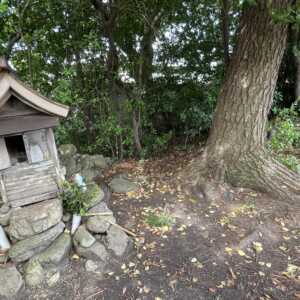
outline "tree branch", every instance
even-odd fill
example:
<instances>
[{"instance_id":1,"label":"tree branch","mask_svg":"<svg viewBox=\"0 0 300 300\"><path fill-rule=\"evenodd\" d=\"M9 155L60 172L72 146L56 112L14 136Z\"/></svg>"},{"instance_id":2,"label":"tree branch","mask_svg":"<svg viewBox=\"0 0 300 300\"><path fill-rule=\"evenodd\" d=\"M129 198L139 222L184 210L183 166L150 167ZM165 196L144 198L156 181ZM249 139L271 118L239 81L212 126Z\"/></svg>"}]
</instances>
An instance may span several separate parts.
<instances>
[{"instance_id":1,"label":"tree branch","mask_svg":"<svg viewBox=\"0 0 300 300\"><path fill-rule=\"evenodd\" d=\"M91 2L97 11L99 11L106 21L107 20L109 19L108 12L104 3L100 0L91 0Z\"/></svg>"},{"instance_id":2,"label":"tree branch","mask_svg":"<svg viewBox=\"0 0 300 300\"><path fill-rule=\"evenodd\" d=\"M14 46L22 37L22 22L25 14L30 4L31 0L27 0L22 8L22 9L18 17L19 19L19 27L18 31L12 34L11 35L8 42L5 53L5 58L7 61L9 60Z\"/></svg>"},{"instance_id":3,"label":"tree branch","mask_svg":"<svg viewBox=\"0 0 300 300\"><path fill-rule=\"evenodd\" d=\"M8 61L10 58L12 51L13 48L16 43L20 40L22 36L21 32L18 32L12 35L11 36L8 42L8 44L6 48L5 55L5 59Z\"/></svg>"},{"instance_id":4,"label":"tree branch","mask_svg":"<svg viewBox=\"0 0 300 300\"><path fill-rule=\"evenodd\" d=\"M151 27L151 28L155 30L162 17L164 9L163 11L163 7L154 17L150 25Z\"/></svg>"},{"instance_id":5,"label":"tree branch","mask_svg":"<svg viewBox=\"0 0 300 300\"><path fill-rule=\"evenodd\" d=\"M22 20L27 9L31 1L32 0L27 0L27 1L23 7L20 14L20 20Z\"/></svg>"}]
</instances>

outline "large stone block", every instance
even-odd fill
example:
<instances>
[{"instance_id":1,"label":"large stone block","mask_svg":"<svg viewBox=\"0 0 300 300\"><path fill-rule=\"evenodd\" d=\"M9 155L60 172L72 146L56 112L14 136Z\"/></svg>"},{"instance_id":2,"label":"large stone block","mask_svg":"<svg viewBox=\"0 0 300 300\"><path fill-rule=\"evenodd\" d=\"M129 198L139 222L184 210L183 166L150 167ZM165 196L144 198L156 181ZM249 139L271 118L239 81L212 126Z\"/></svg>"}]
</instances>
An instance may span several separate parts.
<instances>
[{"instance_id":1,"label":"large stone block","mask_svg":"<svg viewBox=\"0 0 300 300\"><path fill-rule=\"evenodd\" d=\"M40 285L44 280L45 276L45 272L40 263L39 262L34 260L35 261L30 261L25 267L24 277L26 284L27 285L32 287Z\"/></svg>"},{"instance_id":2,"label":"large stone block","mask_svg":"<svg viewBox=\"0 0 300 300\"><path fill-rule=\"evenodd\" d=\"M77 149L76 149L75 145L71 144L64 144L59 147L59 153L61 157L72 157L77 153Z\"/></svg>"},{"instance_id":3,"label":"large stone block","mask_svg":"<svg viewBox=\"0 0 300 300\"><path fill-rule=\"evenodd\" d=\"M9 252L9 256L12 260L12 261L17 263L25 261L38 254L50 246L50 244L63 232L65 225L61 222L56 225L48 230L44 232L26 239L18 242L12 246Z\"/></svg>"},{"instance_id":4,"label":"large stone block","mask_svg":"<svg viewBox=\"0 0 300 300\"><path fill-rule=\"evenodd\" d=\"M9 224L9 220L11 215L12 210L10 208L8 204L5 204L0 207L0 225L5 226L7 226Z\"/></svg>"},{"instance_id":5,"label":"large stone block","mask_svg":"<svg viewBox=\"0 0 300 300\"><path fill-rule=\"evenodd\" d=\"M10 223L8 231L11 238L19 240L25 239L31 236L38 234L47 230L55 225L59 223L62 218L63 211L61 201L58 199L54 199L52 200L44 201L40 203L32 205L22 208L14 209L10 217Z\"/></svg>"},{"instance_id":6,"label":"large stone block","mask_svg":"<svg viewBox=\"0 0 300 300\"><path fill-rule=\"evenodd\" d=\"M44 281L48 274L54 272L63 265L68 259L69 253L71 249L71 239L70 234L63 233L44 251L34 257L26 264L24 273L25 277L26 284L30 286L35 286L40 285Z\"/></svg>"},{"instance_id":7,"label":"large stone block","mask_svg":"<svg viewBox=\"0 0 300 300\"><path fill-rule=\"evenodd\" d=\"M77 230L74 236L74 240L77 242L80 247L87 248L91 247L96 241L92 234L87 231L84 225L81 225Z\"/></svg>"},{"instance_id":8,"label":"large stone block","mask_svg":"<svg viewBox=\"0 0 300 300\"><path fill-rule=\"evenodd\" d=\"M93 155L91 159L93 160L94 166L95 168L100 169L106 169L104 168L108 167L108 163L106 158L102 155Z\"/></svg>"},{"instance_id":9,"label":"large stone block","mask_svg":"<svg viewBox=\"0 0 300 300\"><path fill-rule=\"evenodd\" d=\"M105 194L104 192L97 184L93 183L88 185L88 191L90 198L88 204L87 203L88 208L91 208L95 206L100 203L100 202L104 200L105 196Z\"/></svg>"},{"instance_id":10,"label":"large stone block","mask_svg":"<svg viewBox=\"0 0 300 300\"><path fill-rule=\"evenodd\" d=\"M89 217L86 223L88 230L95 233L105 233L111 225L111 223L116 223L116 221L111 210L108 208L105 202L101 202L101 203L97 205L88 211L89 214L95 214L95 216L93 216ZM106 215L96 215L98 214L108 214Z\"/></svg>"},{"instance_id":11,"label":"large stone block","mask_svg":"<svg viewBox=\"0 0 300 300\"><path fill-rule=\"evenodd\" d=\"M36 260L45 268L52 268L57 267L64 262L68 260L69 253L72 245L71 238L70 234L66 233L63 233L44 251L40 253L31 260Z\"/></svg>"},{"instance_id":12,"label":"large stone block","mask_svg":"<svg viewBox=\"0 0 300 300\"><path fill-rule=\"evenodd\" d=\"M131 181L124 175L119 175L115 177L114 177L110 183L109 185L113 192L118 193L125 193L138 190L138 188L139 188L137 184Z\"/></svg>"},{"instance_id":13,"label":"large stone block","mask_svg":"<svg viewBox=\"0 0 300 300\"><path fill-rule=\"evenodd\" d=\"M77 150L75 146L71 144L66 144L59 147L59 151L60 161L62 165L66 168L66 177L69 178L73 175L79 172L80 172L80 167L77 160L80 155L78 153L77 155Z\"/></svg>"},{"instance_id":14,"label":"large stone block","mask_svg":"<svg viewBox=\"0 0 300 300\"><path fill-rule=\"evenodd\" d=\"M0 266L0 299L15 299L23 288L24 287L24 283L21 274L17 271L16 267L11 265L6 265L8 266Z\"/></svg>"},{"instance_id":15,"label":"large stone block","mask_svg":"<svg viewBox=\"0 0 300 300\"><path fill-rule=\"evenodd\" d=\"M76 252L81 256L85 258L90 260L97 261L107 262L109 257L109 255L104 245L97 241L90 247L88 248L84 248L79 245L76 241L74 241L75 245Z\"/></svg>"},{"instance_id":16,"label":"large stone block","mask_svg":"<svg viewBox=\"0 0 300 300\"><path fill-rule=\"evenodd\" d=\"M130 240L126 233L125 233L120 229L117 227L112 225L109 229L107 234L108 248L109 249L113 251L116 256L121 256L125 254L129 248L130 244Z\"/></svg>"}]
</instances>

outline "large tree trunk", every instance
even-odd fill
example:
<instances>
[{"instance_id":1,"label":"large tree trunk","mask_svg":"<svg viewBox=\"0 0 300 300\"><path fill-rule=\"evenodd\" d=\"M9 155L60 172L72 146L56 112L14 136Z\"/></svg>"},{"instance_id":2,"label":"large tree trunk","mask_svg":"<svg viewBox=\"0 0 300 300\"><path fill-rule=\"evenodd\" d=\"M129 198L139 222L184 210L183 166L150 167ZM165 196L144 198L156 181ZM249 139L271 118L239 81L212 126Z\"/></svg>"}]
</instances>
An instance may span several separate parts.
<instances>
[{"instance_id":1,"label":"large tree trunk","mask_svg":"<svg viewBox=\"0 0 300 300\"><path fill-rule=\"evenodd\" d=\"M254 6L246 8L242 15L238 43L234 54L230 62L226 78L220 93L211 131L201 164L203 174L208 175L218 181L225 181L237 186L250 187L264 192L268 192L275 196L288 201L300 203L300 177L276 161L265 149L265 142L267 117L271 107L279 69L286 43L287 29L286 24L275 24L271 17L268 5L269 1L265 0ZM286 0L272 0L271 8L284 8L293 1Z\"/></svg>"},{"instance_id":2,"label":"large tree trunk","mask_svg":"<svg viewBox=\"0 0 300 300\"><path fill-rule=\"evenodd\" d=\"M109 90L109 95L113 109L117 116L118 121L118 125L122 128L124 128L124 107L123 103L126 98L126 91L123 84L119 78L119 70L120 66L119 59L119 53L117 48L117 44L115 38L117 27L117 20L119 16L120 12L120 1L118 0L111 1L97 0L91 0L91 2L99 13L101 17L103 24L103 35L107 38L108 44L108 52L106 64L106 76L108 80ZM116 154L118 158L123 159L124 152L123 145L123 135L121 134L116 137Z\"/></svg>"}]
</instances>

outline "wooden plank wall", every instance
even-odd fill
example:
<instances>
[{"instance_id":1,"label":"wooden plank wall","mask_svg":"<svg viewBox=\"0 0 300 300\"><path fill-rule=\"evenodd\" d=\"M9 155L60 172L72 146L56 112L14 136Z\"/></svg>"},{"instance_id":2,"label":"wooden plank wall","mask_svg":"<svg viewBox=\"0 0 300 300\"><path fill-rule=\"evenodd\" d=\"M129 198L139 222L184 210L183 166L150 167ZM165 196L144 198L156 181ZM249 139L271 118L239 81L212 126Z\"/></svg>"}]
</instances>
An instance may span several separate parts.
<instances>
[{"instance_id":1,"label":"wooden plank wall","mask_svg":"<svg viewBox=\"0 0 300 300\"><path fill-rule=\"evenodd\" d=\"M58 118L50 116L44 115L33 115L31 116L21 116L9 118L5 118L0 120L0 136L2 136L20 133L47 128L55 127L59 124L58 119Z\"/></svg>"},{"instance_id":2,"label":"wooden plank wall","mask_svg":"<svg viewBox=\"0 0 300 300\"><path fill-rule=\"evenodd\" d=\"M44 128L49 128L57 126L59 122L57 117L46 114L39 111L25 104L18 99L14 96L11 96L4 106L0 108L0 136L22 133L28 131L38 130Z\"/></svg>"},{"instance_id":3,"label":"wooden plank wall","mask_svg":"<svg viewBox=\"0 0 300 300\"><path fill-rule=\"evenodd\" d=\"M7 169L2 174L5 187L7 200L12 207L24 206L45 200L55 198L58 194L58 187L54 161L44 161L44 162L33 164L32 165L24 164L24 166L18 166Z\"/></svg>"}]
</instances>

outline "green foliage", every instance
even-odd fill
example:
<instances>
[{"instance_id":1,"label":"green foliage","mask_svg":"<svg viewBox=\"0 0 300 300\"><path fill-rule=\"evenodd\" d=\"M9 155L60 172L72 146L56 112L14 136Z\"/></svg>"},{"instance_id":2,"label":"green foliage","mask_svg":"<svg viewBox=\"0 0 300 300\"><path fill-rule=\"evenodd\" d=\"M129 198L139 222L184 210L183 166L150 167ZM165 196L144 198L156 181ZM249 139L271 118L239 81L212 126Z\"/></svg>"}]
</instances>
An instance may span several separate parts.
<instances>
[{"instance_id":1,"label":"green foliage","mask_svg":"<svg viewBox=\"0 0 300 300\"><path fill-rule=\"evenodd\" d=\"M290 4L287 8L283 9L273 9L271 12L274 21L278 23L283 23L291 25L291 29L298 31L300 27L300 6L298 1L294 1L297 3Z\"/></svg>"},{"instance_id":2,"label":"green foliage","mask_svg":"<svg viewBox=\"0 0 300 300\"><path fill-rule=\"evenodd\" d=\"M188 80L182 83L178 83L171 80L166 81L160 80L155 88L151 91L152 93L147 100L146 109L153 126L158 132L163 132L167 133L171 131L173 132L173 136L198 136L205 132L207 132L211 125L212 115L215 108L217 96L219 88L219 81L216 80L213 84L201 84L196 81Z\"/></svg>"},{"instance_id":3,"label":"green foliage","mask_svg":"<svg viewBox=\"0 0 300 300\"><path fill-rule=\"evenodd\" d=\"M3 13L4 15L8 10L8 0L2 0L0 3L0 17Z\"/></svg>"},{"instance_id":4,"label":"green foliage","mask_svg":"<svg viewBox=\"0 0 300 300\"><path fill-rule=\"evenodd\" d=\"M151 155L157 155L157 154L165 152L168 148L170 142L173 136L172 130L171 132L165 133L157 134L156 130L152 128L152 131L148 132L145 136L143 140L144 144L143 153L141 154L142 158L148 157Z\"/></svg>"},{"instance_id":5,"label":"green foliage","mask_svg":"<svg viewBox=\"0 0 300 300\"><path fill-rule=\"evenodd\" d=\"M133 136L132 115L137 110L140 114L140 133L143 149L141 157L149 156L166 150L173 138L184 137L186 141L207 133L210 127L220 85L224 76L223 51L220 16L220 1L203 0L173 1L164 0L138 1L128 0L118 1L120 6L114 36L118 52L119 72L115 75L122 82L125 91L118 91L115 102L110 93L111 89L107 74L109 49L101 15L93 6L90 1L70 0L65 1L53 0L36 1L25 10L27 0L2 0L0 6L0 53L4 53L8 42L15 33L22 33L21 39L11 53L11 62L21 78L47 96L71 106L71 114L56 130L56 136L59 144L73 142L82 153L98 153L119 158L136 155ZM243 4L252 5L259 4L257 0L231 1L229 17L230 49L234 46L239 17ZM148 50L149 80L141 84L135 74L145 58L140 56L141 49ZM299 17L298 11L289 9L283 12L273 11L274 18L280 21L293 17L296 24ZM286 94L280 89L277 94L277 104L273 111L275 115L286 103ZM153 47L143 49L145 33L154 35L149 39ZM271 146L278 149L287 143L279 138ZM288 79L280 77L279 84L286 86L286 82L292 82L291 75ZM154 28L151 20L158 15L162 17ZM294 74L294 70L287 69L286 74ZM294 64L283 63L289 67ZM289 95L294 87L288 89Z\"/></svg>"},{"instance_id":6,"label":"green foliage","mask_svg":"<svg viewBox=\"0 0 300 300\"><path fill-rule=\"evenodd\" d=\"M183 109L180 114L180 119L184 126L184 131L185 135L188 135L193 137L199 135L204 132L207 132L211 125L212 121L212 116L215 108L219 87L217 82L216 84L209 87L205 91L204 87L196 87L193 95L193 88L189 89L189 94L186 95L187 101L191 103Z\"/></svg>"},{"instance_id":7,"label":"green foliage","mask_svg":"<svg viewBox=\"0 0 300 300\"><path fill-rule=\"evenodd\" d=\"M288 151L292 151L294 147L299 146L300 142L300 133L295 124L297 119L297 113L294 106L290 109L284 109L279 112L277 117L271 129L274 133L271 138L268 144L268 148L274 153L279 161L285 165L290 169L294 171L299 171L299 163L296 157L287 153Z\"/></svg>"},{"instance_id":8,"label":"green foliage","mask_svg":"<svg viewBox=\"0 0 300 300\"><path fill-rule=\"evenodd\" d=\"M285 9L273 9L271 13L274 21L280 23L292 24L296 27L300 25L299 12L299 8L298 8L294 6L290 6Z\"/></svg>"},{"instance_id":9,"label":"green foliage","mask_svg":"<svg viewBox=\"0 0 300 300\"><path fill-rule=\"evenodd\" d=\"M92 188L88 188L87 191L83 191L82 187L79 187L76 183L70 182L65 181L62 186L62 191L60 194L60 199L62 200L64 211L73 214L75 214L83 216L87 213L88 208L90 207L89 204L91 200L94 196L96 191L96 187L94 185Z\"/></svg>"},{"instance_id":10,"label":"green foliage","mask_svg":"<svg viewBox=\"0 0 300 300\"><path fill-rule=\"evenodd\" d=\"M72 68L67 68L63 70L61 78L56 82L56 86L53 90L52 92L53 98L66 105L70 105L78 99L74 98L75 94L72 94L72 78L76 73L74 69Z\"/></svg>"},{"instance_id":11,"label":"green foliage","mask_svg":"<svg viewBox=\"0 0 300 300\"><path fill-rule=\"evenodd\" d=\"M297 114L293 108L289 109L284 109L280 111L274 125L272 129L276 132L272 137L270 142L270 146L272 150L278 153L290 149L298 143L300 138L300 133L297 129L295 123L295 119L297 116Z\"/></svg>"},{"instance_id":12,"label":"green foliage","mask_svg":"<svg viewBox=\"0 0 300 300\"><path fill-rule=\"evenodd\" d=\"M88 150L90 152L96 152L105 153L114 157L119 157L121 151L120 147L120 140L124 148L125 156L132 156L134 152L133 140L133 136L131 127L127 126L120 126L118 119L116 114L112 113L111 115L107 116L107 118L100 120L95 124L95 128L99 133L96 138L96 143L90 146Z\"/></svg>"},{"instance_id":13,"label":"green foliage","mask_svg":"<svg viewBox=\"0 0 300 300\"><path fill-rule=\"evenodd\" d=\"M295 156L291 155L278 154L276 157L280 162L291 170L300 174L300 166L299 161Z\"/></svg>"},{"instance_id":14,"label":"green foliage","mask_svg":"<svg viewBox=\"0 0 300 300\"><path fill-rule=\"evenodd\" d=\"M151 212L147 215L146 222L147 224L153 227L158 227L171 226L174 224L175 220L171 216L164 212L159 213L155 212Z\"/></svg>"},{"instance_id":15,"label":"green foliage","mask_svg":"<svg viewBox=\"0 0 300 300\"><path fill-rule=\"evenodd\" d=\"M111 86L107 74L107 59L109 52L107 33L103 31L103 20L90 1L70 0L65 1L53 0L42 0L26 7L27 0L1 1L0 36L0 53L4 52L8 42L15 33L22 32L21 39L13 49L10 62L16 69L20 77L43 94L71 107L70 115L55 131L58 143L74 143L81 153L98 153L119 158L133 156L137 154L134 144L132 114L138 111L140 115L140 133L143 150L140 155L144 157L166 150L173 137L197 137L209 129L216 100L216 96L223 74L223 63L222 42L220 38L219 3L211 0L171 1L165 0L137 1L129 0L119 1L120 9L114 34L115 41L118 51L119 74L115 74L122 83L124 90L117 93L117 101L111 96ZM136 75L137 69L141 66L144 58L150 80L140 83ZM150 37L150 46L156 42L157 46L147 49L147 58L140 56L144 37ZM230 17L230 32L235 32L236 20ZM153 27L153 20L158 16L159 22Z\"/></svg>"},{"instance_id":16,"label":"green foliage","mask_svg":"<svg viewBox=\"0 0 300 300\"><path fill-rule=\"evenodd\" d=\"M252 6L257 5L257 0L244 0L242 3L242 5L248 6Z\"/></svg>"},{"instance_id":17,"label":"green foliage","mask_svg":"<svg viewBox=\"0 0 300 300\"><path fill-rule=\"evenodd\" d=\"M280 113L282 108L281 107L282 103L284 103L284 98L282 93L277 89L276 89L274 94L274 98L272 108L271 110L274 115L276 116Z\"/></svg>"}]
</instances>

